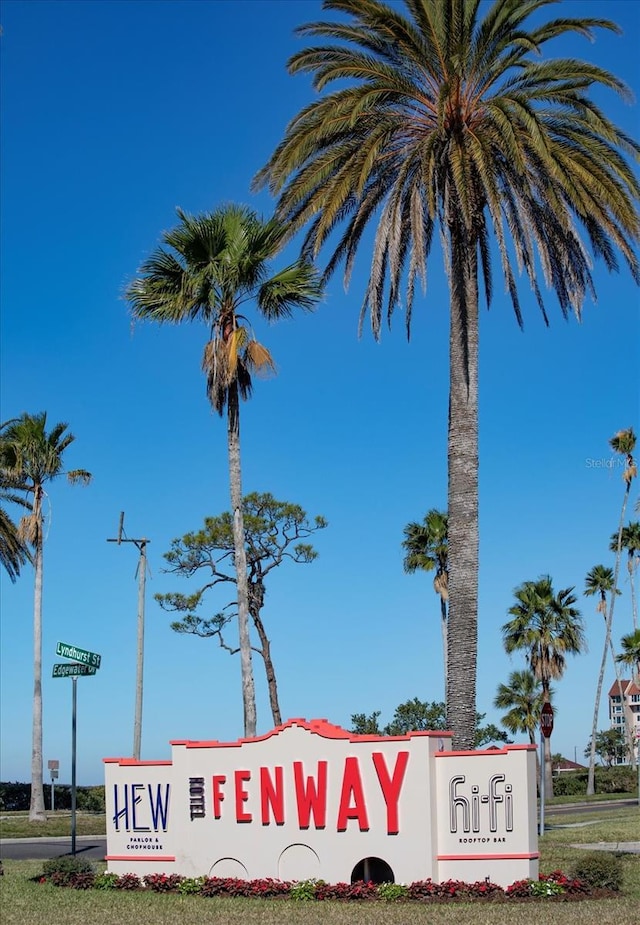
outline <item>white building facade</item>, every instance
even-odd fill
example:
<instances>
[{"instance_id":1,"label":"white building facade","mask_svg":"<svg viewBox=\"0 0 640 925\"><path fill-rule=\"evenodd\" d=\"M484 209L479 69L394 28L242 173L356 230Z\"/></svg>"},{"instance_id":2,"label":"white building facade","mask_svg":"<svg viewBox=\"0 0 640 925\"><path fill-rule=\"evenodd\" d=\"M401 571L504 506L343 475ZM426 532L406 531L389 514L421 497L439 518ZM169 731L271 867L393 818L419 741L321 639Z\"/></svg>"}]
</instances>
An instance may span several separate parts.
<instances>
[{"instance_id":1,"label":"white building facade","mask_svg":"<svg viewBox=\"0 0 640 925\"><path fill-rule=\"evenodd\" d=\"M635 680L621 679L620 684L616 681L612 686L608 694L609 708L609 716L611 728L620 730L625 735L627 721L631 725L631 740L634 744L634 757L637 762L640 749L640 687ZM629 764L629 755L618 755L615 760L615 764Z\"/></svg>"},{"instance_id":2,"label":"white building facade","mask_svg":"<svg viewBox=\"0 0 640 925\"><path fill-rule=\"evenodd\" d=\"M229 743L213 741L172 741L172 760L152 762L105 758L108 870L117 873L160 873L249 879L270 878L288 881L316 878L335 883L361 880L408 883L429 878L436 882L454 879L471 882L487 879L504 887L519 879L538 876L535 747L526 745L470 752L451 751L451 733L424 732L395 737L354 735L323 720L291 720L262 737Z\"/></svg>"}]
</instances>

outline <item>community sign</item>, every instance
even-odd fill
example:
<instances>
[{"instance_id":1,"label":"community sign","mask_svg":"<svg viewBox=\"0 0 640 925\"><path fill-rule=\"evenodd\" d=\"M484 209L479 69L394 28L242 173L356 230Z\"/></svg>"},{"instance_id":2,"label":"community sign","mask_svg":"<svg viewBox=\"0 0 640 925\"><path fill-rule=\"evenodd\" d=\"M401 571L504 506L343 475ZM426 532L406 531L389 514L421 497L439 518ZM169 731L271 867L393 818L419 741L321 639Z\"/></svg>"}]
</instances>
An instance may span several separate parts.
<instances>
[{"instance_id":1,"label":"community sign","mask_svg":"<svg viewBox=\"0 0 640 925\"><path fill-rule=\"evenodd\" d=\"M138 761L128 758L105 758L108 871L116 873L158 873L250 879L271 878L290 881L320 878L328 882L367 880L405 883L430 878L436 882L452 879L473 882L484 879L505 886L519 879L538 877L535 746L516 745L479 751L452 751L449 732L417 732L395 737L355 735L323 720L292 719L263 736L226 743L215 741L173 741L171 761Z\"/></svg>"}]
</instances>

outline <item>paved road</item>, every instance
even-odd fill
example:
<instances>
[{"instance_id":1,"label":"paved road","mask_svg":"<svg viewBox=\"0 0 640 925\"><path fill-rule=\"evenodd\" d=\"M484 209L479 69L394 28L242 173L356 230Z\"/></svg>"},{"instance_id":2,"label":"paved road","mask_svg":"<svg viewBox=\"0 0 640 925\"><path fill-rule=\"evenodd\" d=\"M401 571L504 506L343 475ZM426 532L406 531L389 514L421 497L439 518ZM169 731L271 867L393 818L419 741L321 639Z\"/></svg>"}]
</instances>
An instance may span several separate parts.
<instances>
[{"instance_id":1,"label":"paved road","mask_svg":"<svg viewBox=\"0 0 640 925\"><path fill-rule=\"evenodd\" d=\"M43 860L64 855L71 854L71 836L52 838L16 839L0 839L0 858L4 859L25 860L30 859ZM76 856L95 860L103 860L106 853L106 836L76 836Z\"/></svg>"}]
</instances>

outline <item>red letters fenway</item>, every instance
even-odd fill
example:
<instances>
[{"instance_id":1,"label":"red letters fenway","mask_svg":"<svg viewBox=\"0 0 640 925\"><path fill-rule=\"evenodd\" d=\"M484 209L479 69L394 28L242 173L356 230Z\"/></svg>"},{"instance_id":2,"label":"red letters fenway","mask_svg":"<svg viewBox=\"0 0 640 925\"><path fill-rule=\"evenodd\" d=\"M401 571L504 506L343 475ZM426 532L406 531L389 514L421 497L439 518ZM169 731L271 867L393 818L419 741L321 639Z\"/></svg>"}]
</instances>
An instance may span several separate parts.
<instances>
[{"instance_id":1,"label":"red letters fenway","mask_svg":"<svg viewBox=\"0 0 640 925\"><path fill-rule=\"evenodd\" d=\"M422 732L399 737L357 736L323 720L292 720L261 737L229 743L206 741L174 741L171 761L137 762L131 759L106 759L107 837L108 870L115 872L157 873L299 880L315 877L334 882L362 879L403 882L422 879L475 881L486 878L504 885L525 877L538 877L535 787L535 749L527 745L473 752L451 752L449 732Z\"/></svg>"}]
</instances>

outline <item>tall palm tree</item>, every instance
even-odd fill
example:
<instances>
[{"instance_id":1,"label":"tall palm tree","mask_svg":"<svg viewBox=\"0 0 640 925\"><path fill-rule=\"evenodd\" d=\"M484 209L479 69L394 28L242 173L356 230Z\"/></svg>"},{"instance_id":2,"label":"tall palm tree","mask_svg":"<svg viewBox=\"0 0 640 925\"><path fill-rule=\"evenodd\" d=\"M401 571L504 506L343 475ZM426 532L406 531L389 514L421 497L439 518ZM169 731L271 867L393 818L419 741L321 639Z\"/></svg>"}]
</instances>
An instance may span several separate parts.
<instances>
[{"instance_id":1,"label":"tall palm tree","mask_svg":"<svg viewBox=\"0 0 640 925\"><path fill-rule=\"evenodd\" d=\"M443 646L445 701L447 689L447 611L448 589L448 562L447 513L432 508L427 513L422 523L410 522L404 529L405 538L401 544L405 552L403 563L405 572L413 573L419 570L428 571L435 571L433 586L440 599L441 627Z\"/></svg>"},{"instance_id":2,"label":"tall palm tree","mask_svg":"<svg viewBox=\"0 0 640 925\"><path fill-rule=\"evenodd\" d=\"M637 601L635 591L635 573L640 562L640 522L636 521L630 523L622 528L621 539L621 547L627 551L627 566L629 577L631 595L633 627L635 631L638 627L638 622ZM610 549L617 553L618 539L618 534L613 534L611 538Z\"/></svg>"},{"instance_id":3,"label":"tall palm tree","mask_svg":"<svg viewBox=\"0 0 640 925\"><path fill-rule=\"evenodd\" d=\"M566 656L570 654L581 654L586 648L581 615L575 606L576 600L572 588L561 590L555 594L550 576L542 576L536 581L526 581L514 591L515 602L508 612L513 618L502 626L504 647L508 654L518 651L524 652L532 672L541 684L543 704L550 701L551 681L562 677L566 667ZM550 737L544 737L544 769L545 793L547 800L553 796L553 786Z\"/></svg>"},{"instance_id":4,"label":"tall palm tree","mask_svg":"<svg viewBox=\"0 0 640 925\"><path fill-rule=\"evenodd\" d=\"M368 312L375 337L402 301L409 335L416 283L426 287L427 261L435 238L441 240L450 293L450 376L448 450L449 581L447 723L454 732L454 747L471 748L474 740L477 645L478 534L478 309L480 276L487 304L492 298L492 238L518 323L523 323L514 264L521 268L547 322L538 276L555 292L562 314L580 317L585 297L594 291L589 250L610 269L617 269L619 253L639 282L640 268L635 246L640 239L639 183L626 157L636 158L640 146L613 123L589 96L598 84L625 95L625 86L609 72L580 60L545 57L547 42L574 31L591 39L594 28L618 29L605 19L563 17L542 23L537 16L550 0L498 0L486 7L475 0L404 0L404 10L377 0L325 0L323 9L337 11L342 19L305 24L297 32L321 41L289 59L290 73L311 74L318 96L291 120L280 144L254 181L255 189L267 185L279 198L277 210L293 232L307 226L302 252L316 258L325 244L331 246L325 276L344 263L345 285L350 279L357 253L369 226L375 226L372 263L362 305L361 325Z\"/></svg>"},{"instance_id":5,"label":"tall palm tree","mask_svg":"<svg viewBox=\"0 0 640 925\"><path fill-rule=\"evenodd\" d=\"M493 703L496 708L508 711L500 720L501 724L512 734L527 734L530 744L536 746L536 733L540 726L541 712L543 702L542 687L540 681L531 670L512 671L506 684L500 682ZM540 764L537 749L536 758L538 785L540 785ZM549 688L550 703L553 701L553 689Z\"/></svg>"},{"instance_id":6,"label":"tall palm tree","mask_svg":"<svg viewBox=\"0 0 640 925\"><path fill-rule=\"evenodd\" d=\"M46 485L63 473L63 454L75 439L74 435L68 432L66 423L57 423L47 432L47 414L43 412L33 415L25 413L4 425L0 437L0 468L12 483L26 492L31 511L21 519L18 531L19 537L33 549L34 581L34 673L30 821L41 821L46 819L44 804L42 742L42 609L43 561ZM91 479L91 474L82 468L66 472L69 482L87 484Z\"/></svg>"},{"instance_id":7,"label":"tall palm tree","mask_svg":"<svg viewBox=\"0 0 640 925\"><path fill-rule=\"evenodd\" d=\"M311 310L321 295L321 283L309 260L300 259L269 276L270 262L281 250L285 241L285 227L274 219L264 220L245 207L228 205L194 217L178 209L179 225L163 234L162 244L141 267L139 276L128 287L126 295L135 318L174 323L198 320L204 322L209 332L202 363L210 403L221 416L227 410L227 438L234 541L234 561L237 578L238 616L245 737L256 734L256 710L249 627L249 599L243 518L240 443L240 399L248 399L252 390L251 374L255 371L273 369L274 363L269 351L255 339L239 308L248 301L254 302L262 316L270 321L290 316L295 308Z\"/></svg>"},{"instance_id":8,"label":"tall palm tree","mask_svg":"<svg viewBox=\"0 0 640 925\"><path fill-rule=\"evenodd\" d=\"M621 594L615 587L613 570L603 565L597 565L590 570L585 579L585 596L598 596L597 612L602 614L605 624L605 638L595 699L591 739L590 743L587 794L592 796L595 791L595 774L596 742L598 726L598 721L608 648L610 650L622 703L624 703L624 695L610 633L606 633L607 619L607 595Z\"/></svg>"}]
</instances>

